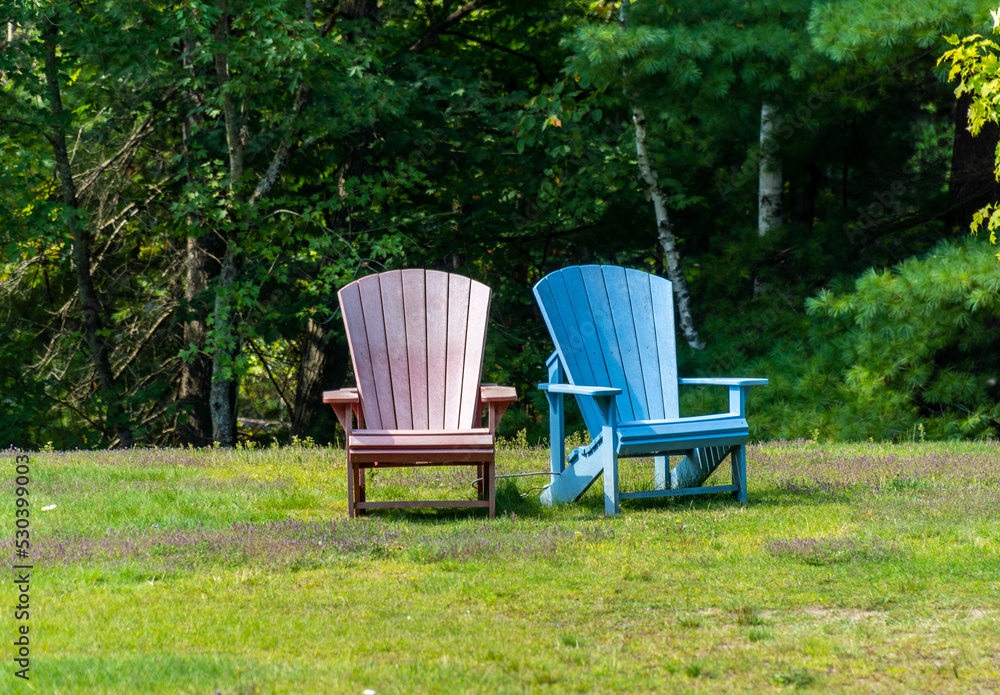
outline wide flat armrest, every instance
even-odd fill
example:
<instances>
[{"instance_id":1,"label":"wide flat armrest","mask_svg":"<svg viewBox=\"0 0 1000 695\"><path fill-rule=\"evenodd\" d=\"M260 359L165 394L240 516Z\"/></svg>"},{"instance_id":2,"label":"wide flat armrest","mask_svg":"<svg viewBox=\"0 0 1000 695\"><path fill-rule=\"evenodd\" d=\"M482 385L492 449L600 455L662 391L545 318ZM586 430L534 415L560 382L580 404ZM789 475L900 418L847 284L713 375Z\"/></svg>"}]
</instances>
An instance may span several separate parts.
<instances>
[{"instance_id":1,"label":"wide flat armrest","mask_svg":"<svg viewBox=\"0 0 1000 695\"><path fill-rule=\"evenodd\" d=\"M539 383L538 388L547 392L581 396L616 396L622 394L622 389L611 387L583 386L553 383Z\"/></svg>"},{"instance_id":2,"label":"wide flat armrest","mask_svg":"<svg viewBox=\"0 0 1000 695\"><path fill-rule=\"evenodd\" d=\"M755 386L769 384L768 379L762 378L679 378L678 383L682 385L708 385L731 386Z\"/></svg>"},{"instance_id":3,"label":"wide flat armrest","mask_svg":"<svg viewBox=\"0 0 1000 695\"><path fill-rule=\"evenodd\" d=\"M490 384L491 385L482 385L480 391L480 400L485 403L498 402L511 402L517 399L516 391L514 387L499 386Z\"/></svg>"},{"instance_id":4,"label":"wide flat armrest","mask_svg":"<svg viewBox=\"0 0 1000 695\"><path fill-rule=\"evenodd\" d=\"M358 388L349 388L323 392L323 402L327 404L352 404L360 402Z\"/></svg>"},{"instance_id":5,"label":"wide flat armrest","mask_svg":"<svg viewBox=\"0 0 1000 695\"><path fill-rule=\"evenodd\" d=\"M768 379L760 378L679 378L678 383L684 385L703 385L726 386L729 390L729 414L744 417L747 400L750 392L750 387L768 384Z\"/></svg>"}]
</instances>

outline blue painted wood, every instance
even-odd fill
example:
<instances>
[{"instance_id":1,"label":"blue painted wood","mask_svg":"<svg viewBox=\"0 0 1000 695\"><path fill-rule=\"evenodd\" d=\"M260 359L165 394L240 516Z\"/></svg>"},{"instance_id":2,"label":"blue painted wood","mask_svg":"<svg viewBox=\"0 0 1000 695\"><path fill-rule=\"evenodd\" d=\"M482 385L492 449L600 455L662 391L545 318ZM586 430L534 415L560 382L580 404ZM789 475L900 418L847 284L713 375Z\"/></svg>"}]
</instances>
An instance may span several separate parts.
<instances>
[{"instance_id":1,"label":"blue painted wood","mask_svg":"<svg viewBox=\"0 0 1000 695\"><path fill-rule=\"evenodd\" d=\"M538 388L543 391L557 393L580 396L619 396L623 391L619 388L599 386L582 386L570 384L539 383Z\"/></svg>"},{"instance_id":2,"label":"blue painted wood","mask_svg":"<svg viewBox=\"0 0 1000 695\"><path fill-rule=\"evenodd\" d=\"M557 391L546 390L546 394L549 405L550 429L550 462L552 474L561 474L565 467L565 403L564 394ZM557 354L553 353L547 361L547 369L550 383L561 384L563 380L563 370Z\"/></svg>"},{"instance_id":3,"label":"blue painted wood","mask_svg":"<svg viewBox=\"0 0 1000 695\"><path fill-rule=\"evenodd\" d=\"M535 292L542 310L543 318L554 340L557 355L569 379L576 383L593 383L597 377L592 373L589 358L584 351L584 341L578 328L563 274L558 273L550 276L548 282L541 282L536 285ZM581 413L590 432L600 427L600 415L594 402L580 402Z\"/></svg>"},{"instance_id":4,"label":"blue painted wood","mask_svg":"<svg viewBox=\"0 0 1000 695\"><path fill-rule=\"evenodd\" d=\"M600 475L604 475L606 513L617 513L621 500L630 498L619 490L618 457L653 455L655 491L672 495L700 492L702 488L673 489L673 482L698 478L699 485L726 456L730 456L734 486L716 486L713 491L733 491L738 500L746 500L745 447L749 430L744 415L749 388L767 383L767 379L679 379L677 375L672 290L669 281L640 271L608 266L580 266L554 272L538 282L533 290L556 349L548 365L550 381L540 385L550 402L550 417L560 422L550 424L552 481L543 493L543 502L549 504L574 500ZM680 419L677 392L680 384L720 385L730 389L729 413ZM562 396L575 395L593 442L589 447L580 447L565 458ZM669 467L671 453L685 455L672 472Z\"/></svg>"},{"instance_id":5,"label":"blue painted wood","mask_svg":"<svg viewBox=\"0 0 1000 695\"><path fill-rule=\"evenodd\" d=\"M586 288L587 281L579 268L573 267L565 270L560 276L560 280L565 286L567 299L572 313L569 315L576 326L580 343L587 360L585 368L573 372L572 383L610 386L613 379L609 370L606 352L599 339L599 332L594 320L594 312ZM601 417L596 405L588 401L579 404L587 409L582 414L590 432L594 432L601 427Z\"/></svg>"},{"instance_id":6,"label":"blue painted wood","mask_svg":"<svg viewBox=\"0 0 1000 695\"><path fill-rule=\"evenodd\" d=\"M623 389L623 394L616 398L619 420L631 420L635 419L628 390L624 365L614 328L613 310L607 290L602 266L584 266L579 269L584 285L583 291L589 302L592 312L592 317L598 345L603 353L608 376L608 382L595 384L601 386L615 386ZM586 383L575 379L573 374L568 374L570 383L581 384Z\"/></svg>"},{"instance_id":7,"label":"blue painted wood","mask_svg":"<svg viewBox=\"0 0 1000 695\"><path fill-rule=\"evenodd\" d=\"M745 409L751 386L768 384L766 379L721 379L699 378L683 378L678 380L679 384L692 385L715 385L728 386L729 392L729 413L741 416L745 415Z\"/></svg>"},{"instance_id":8,"label":"blue painted wood","mask_svg":"<svg viewBox=\"0 0 1000 695\"><path fill-rule=\"evenodd\" d=\"M691 378L686 377L678 379L678 383L684 385L713 385L736 386L748 386L767 385L770 380L763 378Z\"/></svg>"},{"instance_id":9,"label":"blue painted wood","mask_svg":"<svg viewBox=\"0 0 1000 695\"><path fill-rule=\"evenodd\" d=\"M739 502L744 503L748 501L748 496L746 472L746 458L745 447L741 446L734 449L732 453L732 479L733 485L737 487L734 496Z\"/></svg>"},{"instance_id":10,"label":"blue painted wood","mask_svg":"<svg viewBox=\"0 0 1000 695\"><path fill-rule=\"evenodd\" d=\"M567 296L572 309L572 319L578 328L584 351L589 362L591 378L584 379L583 374L578 375L579 383L587 383L597 385L611 385L611 379L609 374L604 351L598 339L598 334L593 317L593 312L585 287L585 279L579 268L573 267L565 270L560 277L567 287Z\"/></svg>"},{"instance_id":11,"label":"blue painted wood","mask_svg":"<svg viewBox=\"0 0 1000 695\"><path fill-rule=\"evenodd\" d=\"M673 420L647 421L619 424L619 433L618 454L626 456L635 456L667 453L673 451L683 451L708 446L724 446L745 444L748 439L748 425L744 418L724 414L718 415L684 418Z\"/></svg>"},{"instance_id":12,"label":"blue painted wood","mask_svg":"<svg viewBox=\"0 0 1000 695\"><path fill-rule=\"evenodd\" d=\"M600 407L603 422L601 435L603 456L603 467L605 502L605 514L610 515L617 514L620 509L620 494L618 459L616 451L617 427L617 414L614 402L611 398L594 398Z\"/></svg>"},{"instance_id":13,"label":"blue painted wood","mask_svg":"<svg viewBox=\"0 0 1000 695\"><path fill-rule=\"evenodd\" d=\"M663 391L660 373L659 351L656 339L655 322L656 308L653 304L651 290L651 275L641 271L627 270L625 274L628 287L631 312L631 322L637 346L637 353L644 389L642 400L644 405L644 419L661 419L665 417Z\"/></svg>"},{"instance_id":14,"label":"blue painted wood","mask_svg":"<svg viewBox=\"0 0 1000 695\"><path fill-rule=\"evenodd\" d=\"M548 506L573 502L586 492L603 473L604 465L602 439L598 438L587 446L575 448L568 458L568 465L559 476L552 476L553 482L544 489L541 494L541 502Z\"/></svg>"},{"instance_id":15,"label":"blue painted wood","mask_svg":"<svg viewBox=\"0 0 1000 695\"><path fill-rule=\"evenodd\" d=\"M724 486L708 486L690 489L676 490L659 490L628 492L622 492L618 495L620 499L634 499L657 498L688 495L695 494L704 494L724 492L731 492L735 493L739 491L738 485L726 485Z\"/></svg>"},{"instance_id":16,"label":"blue painted wood","mask_svg":"<svg viewBox=\"0 0 1000 695\"><path fill-rule=\"evenodd\" d=\"M654 457L654 489L661 490L669 489L670 485L670 478L669 455L659 455Z\"/></svg>"},{"instance_id":17,"label":"blue painted wood","mask_svg":"<svg viewBox=\"0 0 1000 695\"><path fill-rule=\"evenodd\" d=\"M651 277L650 282L651 301L654 308L653 317L660 370L660 381L663 391L662 396L665 418L680 418L676 358L674 313L673 309L672 286L670 282L661 278Z\"/></svg>"},{"instance_id":18,"label":"blue painted wood","mask_svg":"<svg viewBox=\"0 0 1000 695\"><path fill-rule=\"evenodd\" d=\"M636 329L631 310L631 301L624 268L604 267L603 271L609 303L613 308L611 313L615 337L617 341L625 379L624 384L615 384L627 391L632 410L630 420L648 419L644 384L636 333Z\"/></svg>"},{"instance_id":19,"label":"blue painted wood","mask_svg":"<svg viewBox=\"0 0 1000 695\"><path fill-rule=\"evenodd\" d=\"M691 450L670 472L670 489L678 489L696 487L702 484L730 453L732 446L709 446Z\"/></svg>"}]
</instances>

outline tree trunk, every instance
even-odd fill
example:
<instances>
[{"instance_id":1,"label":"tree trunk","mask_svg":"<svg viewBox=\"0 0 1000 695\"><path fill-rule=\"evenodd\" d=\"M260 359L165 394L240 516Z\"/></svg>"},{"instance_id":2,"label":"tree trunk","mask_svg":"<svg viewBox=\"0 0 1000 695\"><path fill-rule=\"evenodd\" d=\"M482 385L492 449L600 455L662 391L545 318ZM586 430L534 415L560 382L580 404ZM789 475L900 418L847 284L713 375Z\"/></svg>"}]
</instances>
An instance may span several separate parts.
<instances>
[{"instance_id":1,"label":"tree trunk","mask_svg":"<svg viewBox=\"0 0 1000 695\"><path fill-rule=\"evenodd\" d=\"M210 393L210 402L213 440L223 446L234 446L236 438L236 421L234 389L239 388L235 362L240 350L240 343L237 335L235 309L233 305L235 285L239 276L239 260L233 245L229 244L226 248L216 288L213 334L210 341L212 357L212 379Z\"/></svg>"},{"instance_id":2,"label":"tree trunk","mask_svg":"<svg viewBox=\"0 0 1000 695\"><path fill-rule=\"evenodd\" d=\"M705 347L696 330L691 309L690 295L680 262L680 255L669 217L667 205L667 197L658 183L658 177L650 159L647 138L647 119L637 97L630 89L630 74L626 69L623 73L624 91L632 109L638 164L641 176L647 187L647 195L653 204L657 223L657 238L663 253L663 260L667 276L673 286L674 301L679 319L678 326L688 345L697 351ZM629 0L623 0L619 8L619 25L624 28L628 26L628 10L631 4Z\"/></svg>"},{"instance_id":3,"label":"tree trunk","mask_svg":"<svg viewBox=\"0 0 1000 695\"><path fill-rule=\"evenodd\" d=\"M91 257L89 231L81 216L66 140L66 117L62 106L56 49L59 30L58 18L52 17L47 20L44 32L46 46L44 70L49 93L52 123L47 136L52 145L64 203L68 209L67 222L72 240L72 255L76 272L77 286L85 333L94 367L98 376L100 393L107 406L106 424L114 429L120 446L129 447L134 444L133 434L116 385L109 357L109 348L104 332L101 306L95 290L91 270Z\"/></svg>"},{"instance_id":4,"label":"tree trunk","mask_svg":"<svg viewBox=\"0 0 1000 695\"><path fill-rule=\"evenodd\" d=\"M685 339L693 349L700 350L706 346L700 339L694 324L688 287L680 263L680 255L669 218L665 194L659 185L657 175L649 159L647 140L647 119L642 109L634 99L632 105L638 163L642 177L646 184L649 197L653 203L657 222L658 240L663 251L666 273L673 286L673 292L679 319L679 327Z\"/></svg>"},{"instance_id":5,"label":"tree trunk","mask_svg":"<svg viewBox=\"0 0 1000 695\"><path fill-rule=\"evenodd\" d=\"M240 260L234 239L227 239L216 287L212 334L209 338L210 351L212 358L212 378L209 403L211 413L213 440L223 447L234 446L236 438L236 418L234 392L238 387L237 359L240 347L236 329L237 309L234 305L236 287L240 271ZM228 0L218 0L219 16L215 31L216 49L214 64L217 84L222 97L222 110L227 142L230 210L240 208L244 168L244 149L241 120L233 95L227 49L229 34ZM238 228L239 220L231 219L232 228Z\"/></svg>"},{"instance_id":6,"label":"tree trunk","mask_svg":"<svg viewBox=\"0 0 1000 695\"><path fill-rule=\"evenodd\" d=\"M217 284L212 343L212 383L210 401L213 425L213 437L220 445L229 446L235 443L236 428L235 395L238 391L239 376L234 366L241 349L236 327L238 312L234 304L236 286L239 280L242 261L237 251L236 239L229 238L227 244ZM244 154L244 125L234 99L226 47L229 37L228 0L218 0L220 15L215 33L217 52L213 58L218 87L223 96L222 111L227 137L231 210L240 210L243 198ZM298 119L308 102L310 90L303 82L298 89L292 111L289 115L287 132L265 172L261 175L247 201L247 208L251 208L267 196L280 178L299 135ZM240 211L239 218L230 220L233 230L253 228L252 210ZM304 0L304 18L311 23L313 2Z\"/></svg>"},{"instance_id":7,"label":"tree trunk","mask_svg":"<svg viewBox=\"0 0 1000 695\"><path fill-rule=\"evenodd\" d=\"M310 319L301 340L300 355L297 376L293 416L291 426L291 434L303 438L312 435L312 431L324 410L329 408L322 403L322 394L324 390L340 388L346 379L347 356L346 345L319 323ZM334 423L330 421L330 437L322 436L325 441L332 437Z\"/></svg>"},{"instance_id":8,"label":"tree trunk","mask_svg":"<svg viewBox=\"0 0 1000 695\"><path fill-rule=\"evenodd\" d=\"M777 144L774 131L774 122L775 110L770 104L764 103L761 108L760 143L759 182L758 234L762 237L772 230L782 225L782 177L780 163L776 156Z\"/></svg>"},{"instance_id":9,"label":"tree trunk","mask_svg":"<svg viewBox=\"0 0 1000 695\"><path fill-rule=\"evenodd\" d=\"M212 379L212 359L205 353L207 330L205 315L207 310L201 300L202 294L219 274L218 249L210 249L210 237L196 238L192 236L187 239L186 275L184 293L185 299L193 316L183 324L183 349L195 348L197 352L191 359L182 361L178 404L187 411L187 420L178 425L178 443L182 445L207 446L213 442L212 412L209 403Z\"/></svg>"},{"instance_id":10,"label":"tree trunk","mask_svg":"<svg viewBox=\"0 0 1000 695\"><path fill-rule=\"evenodd\" d=\"M301 437L308 436L321 409L325 407L322 403L322 391L339 387L343 382L343 377L338 381L330 379L331 369L336 373L336 364L327 361L338 354L337 347L322 324L309 319L300 341L299 358L291 433ZM374 169L369 160L369 147L365 144L352 150L338 177L338 190L341 197L346 195L345 184L349 177L361 177L372 173ZM344 224L352 209L342 207L328 219L328 226L335 229Z\"/></svg>"},{"instance_id":11,"label":"tree trunk","mask_svg":"<svg viewBox=\"0 0 1000 695\"><path fill-rule=\"evenodd\" d=\"M212 358L205 352L208 329L207 323L208 307L205 302L205 292L218 276L224 247L218 235L204 232L202 218L192 215L187 221L190 230L186 247L184 298L189 312L188 319L182 324L182 343L185 350L193 349L197 352L190 358L180 362L180 383L177 397L184 419L177 424L176 442L182 445L207 446L213 442L213 429L210 399L212 376ZM199 116L194 116L205 102L198 93L189 92L184 99L187 114L182 124L182 138L185 157L189 159L194 131L202 124ZM190 38L183 41L183 69L193 74L196 68L188 58L196 46ZM188 173L188 183L194 183L194 174ZM189 172L195 168L189 165Z\"/></svg>"},{"instance_id":12,"label":"tree trunk","mask_svg":"<svg viewBox=\"0 0 1000 695\"><path fill-rule=\"evenodd\" d=\"M311 318L309 318L301 339L300 356L296 377L296 387L291 429L291 435L305 437L315 418L316 400L317 393L321 394L323 370L325 362L324 333L322 326Z\"/></svg>"}]
</instances>

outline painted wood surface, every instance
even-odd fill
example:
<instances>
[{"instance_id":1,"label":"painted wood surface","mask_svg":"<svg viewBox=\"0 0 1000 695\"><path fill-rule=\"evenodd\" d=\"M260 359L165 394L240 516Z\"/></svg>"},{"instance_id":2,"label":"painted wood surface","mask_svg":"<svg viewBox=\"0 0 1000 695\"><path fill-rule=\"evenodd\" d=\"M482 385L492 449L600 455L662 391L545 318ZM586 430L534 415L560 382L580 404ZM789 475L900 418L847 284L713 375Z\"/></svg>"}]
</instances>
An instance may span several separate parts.
<instances>
[{"instance_id":1,"label":"painted wood surface","mask_svg":"<svg viewBox=\"0 0 1000 695\"><path fill-rule=\"evenodd\" d=\"M617 513L620 499L636 496L618 490L618 456L654 456L655 490L641 493L645 497L693 493L727 455L731 461L735 486L716 486L713 491L731 491L739 499L746 500L744 446L749 434L744 410L750 387L767 383L767 379L681 379L677 377L674 314L671 282L645 272L611 266L570 267L547 275L533 290L556 350L548 362L549 382L541 385L550 403L551 483L541 496L549 504L575 500L601 475L605 476L606 513ZM723 386L730 389L730 412L711 416L679 418L678 387L682 383ZM593 443L564 456L564 397L575 396ZM670 455L684 457L670 471Z\"/></svg>"},{"instance_id":2,"label":"painted wood surface","mask_svg":"<svg viewBox=\"0 0 1000 695\"><path fill-rule=\"evenodd\" d=\"M480 384L491 294L489 287L462 276L435 271L414 269L370 275L349 284L338 293L358 387L324 393L324 401L332 406L345 431L347 443L349 515L387 506L430 506L425 502L367 502L364 469L379 465L476 465L481 499L466 506L488 506L491 518L495 513L495 430L508 405L517 398L514 388ZM438 506L457 506L463 503L449 502ZM488 426L481 424L485 413Z\"/></svg>"},{"instance_id":3,"label":"painted wood surface","mask_svg":"<svg viewBox=\"0 0 1000 695\"><path fill-rule=\"evenodd\" d=\"M484 285L464 277L436 271L402 270L367 276L344 287L339 294L366 423L376 429L445 429L472 426L476 415L491 291Z\"/></svg>"}]
</instances>

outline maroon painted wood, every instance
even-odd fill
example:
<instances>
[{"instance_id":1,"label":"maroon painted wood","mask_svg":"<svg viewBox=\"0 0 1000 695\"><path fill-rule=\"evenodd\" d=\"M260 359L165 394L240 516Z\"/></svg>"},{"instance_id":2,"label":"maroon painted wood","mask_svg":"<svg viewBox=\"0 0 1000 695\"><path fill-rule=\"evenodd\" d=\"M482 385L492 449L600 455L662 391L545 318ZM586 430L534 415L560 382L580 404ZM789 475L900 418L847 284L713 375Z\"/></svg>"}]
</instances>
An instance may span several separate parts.
<instances>
[{"instance_id":1,"label":"maroon painted wood","mask_svg":"<svg viewBox=\"0 0 1000 695\"><path fill-rule=\"evenodd\" d=\"M376 466L445 465L476 465L479 500L467 506L488 506L491 519L495 514L495 431L507 407L517 397L514 388L480 384L491 291L487 286L461 276L436 271L402 270L368 276L346 286L338 293L358 386L324 393L324 401L332 406L345 431L347 444L349 517L364 513L365 509L398 506L434 506L424 502L367 502L363 469ZM487 412L487 427L481 426L482 413ZM439 506L457 506L451 502Z\"/></svg>"},{"instance_id":2,"label":"maroon painted wood","mask_svg":"<svg viewBox=\"0 0 1000 695\"><path fill-rule=\"evenodd\" d=\"M408 429L412 427L412 414L408 352L408 337L405 321L402 280L400 274L387 274L380 278L381 302L385 333L387 337L387 364L391 387L391 399L395 415L393 427Z\"/></svg>"},{"instance_id":3,"label":"maroon painted wood","mask_svg":"<svg viewBox=\"0 0 1000 695\"><path fill-rule=\"evenodd\" d=\"M428 333L426 343L428 374L428 429L444 429L444 420L446 358L447 345L445 340L437 339L433 341ZM434 327L434 331L440 331L447 326L448 306L448 276L443 273L428 272L425 279L426 326Z\"/></svg>"},{"instance_id":4,"label":"maroon painted wood","mask_svg":"<svg viewBox=\"0 0 1000 695\"><path fill-rule=\"evenodd\" d=\"M471 281L460 276L449 276L448 293L445 388L444 428L453 428L462 426L460 415L461 402L463 394L463 378L466 360L467 341L469 321L469 300Z\"/></svg>"},{"instance_id":5,"label":"maroon painted wood","mask_svg":"<svg viewBox=\"0 0 1000 695\"><path fill-rule=\"evenodd\" d=\"M427 324L427 305L424 273L402 273L403 299L407 338L407 355L410 378L410 390L412 421L411 426L415 429L428 429L428 364L426 328Z\"/></svg>"},{"instance_id":6,"label":"maroon painted wood","mask_svg":"<svg viewBox=\"0 0 1000 695\"><path fill-rule=\"evenodd\" d=\"M484 348L486 337L486 321L476 319L488 316L490 299L490 290L484 284L472 283L470 288L468 312L469 317L467 332L465 338L466 343L459 417L459 427L473 427L480 411L479 404L479 395Z\"/></svg>"}]
</instances>

